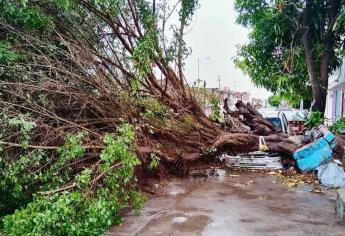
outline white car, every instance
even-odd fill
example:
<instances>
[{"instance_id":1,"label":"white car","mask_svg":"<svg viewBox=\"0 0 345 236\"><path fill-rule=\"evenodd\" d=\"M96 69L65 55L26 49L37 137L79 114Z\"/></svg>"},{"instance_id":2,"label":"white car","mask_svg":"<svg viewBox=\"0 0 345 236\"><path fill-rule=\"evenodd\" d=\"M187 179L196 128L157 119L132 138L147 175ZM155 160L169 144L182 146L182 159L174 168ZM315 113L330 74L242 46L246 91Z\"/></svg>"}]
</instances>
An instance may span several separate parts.
<instances>
[{"instance_id":1,"label":"white car","mask_svg":"<svg viewBox=\"0 0 345 236\"><path fill-rule=\"evenodd\" d=\"M287 119L285 114L284 111L278 110L262 110L261 112L259 111L265 119L273 124L280 130L284 133L291 135L292 134L292 130Z\"/></svg>"},{"instance_id":2,"label":"white car","mask_svg":"<svg viewBox=\"0 0 345 236\"><path fill-rule=\"evenodd\" d=\"M254 151L256 152L252 152L235 156L231 156L224 154L223 157L225 160L227 166L235 168L241 168L264 169L279 169L283 168L280 155L273 153L264 152L258 151ZM280 130L284 133L291 135L292 134L292 130L286 117L283 111L268 109L263 110L259 110L259 111L265 119L273 124Z\"/></svg>"},{"instance_id":3,"label":"white car","mask_svg":"<svg viewBox=\"0 0 345 236\"><path fill-rule=\"evenodd\" d=\"M231 156L224 154L223 157L225 160L225 162L228 167L237 168L261 169L282 169L283 167L281 161L281 157L277 154L273 154L265 152L257 151L256 152L252 152L245 154L235 156Z\"/></svg>"},{"instance_id":4,"label":"white car","mask_svg":"<svg viewBox=\"0 0 345 236\"><path fill-rule=\"evenodd\" d=\"M286 117L289 122L292 121L305 121L307 119L308 115L309 114L305 111L303 111L296 109L279 109L279 111L283 111Z\"/></svg>"}]
</instances>

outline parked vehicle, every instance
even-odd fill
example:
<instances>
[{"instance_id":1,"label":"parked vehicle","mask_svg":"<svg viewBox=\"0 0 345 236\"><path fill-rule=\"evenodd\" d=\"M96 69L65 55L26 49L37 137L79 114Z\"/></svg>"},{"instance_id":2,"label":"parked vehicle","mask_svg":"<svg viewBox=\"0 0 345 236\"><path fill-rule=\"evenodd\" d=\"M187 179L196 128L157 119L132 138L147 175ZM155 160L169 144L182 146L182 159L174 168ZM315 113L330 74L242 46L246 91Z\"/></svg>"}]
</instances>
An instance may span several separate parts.
<instances>
[{"instance_id":1,"label":"parked vehicle","mask_svg":"<svg viewBox=\"0 0 345 236\"><path fill-rule=\"evenodd\" d=\"M242 154L235 156L223 155L227 166L231 167L240 168L263 169L280 169L283 167L281 161L281 156L277 154L260 151L251 152ZM291 135L293 133L289 123L284 112L284 111L268 109L261 109L259 111L265 119L273 124L284 133Z\"/></svg>"},{"instance_id":2,"label":"parked vehicle","mask_svg":"<svg viewBox=\"0 0 345 236\"><path fill-rule=\"evenodd\" d=\"M265 119L272 123L273 124L284 133L291 135L293 134L292 130L284 112L279 110L261 110L263 111L259 111Z\"/></svg>"},{"instance_id":3,"label":"parked vehicle","mask_svg":"<svg viewBox=\"0 0 345 236\"><path fill-rule=\"evenodd\" d=\"M308 112L303 111L296 109L279 109L279 111L283 111L286 117L291 129L293 134L298 135L302 135L305 127L304 128L305 120L306 122L308 116Z\"/></svg>"},{"instance_id":4,"label":"parked vehicle","mask_svg":"<svg viewBox=\"0 0 345 236\"><path fill-rule=\"evenodd\" d=\"M252 152L235 156L224 155L225 162L227 166L237 168L262 169L280 169L283 167L281 162L281 158L279 155L275 154L267 153L268 152L255 151L257 152Z\"/></svg>"},{"instance_id":5,"label":"parked vehicle","mask_svg":"<svg viewBox=\"0 0 345 236\"><path fill-rule=\"evenodd\" d=\"M288 121L288 122L295 121L304 121L306 120L308 116L308 112L303 111L296 109L276 109L283 112L284 112L285 115Z\"/></svg>"}]
</instances>

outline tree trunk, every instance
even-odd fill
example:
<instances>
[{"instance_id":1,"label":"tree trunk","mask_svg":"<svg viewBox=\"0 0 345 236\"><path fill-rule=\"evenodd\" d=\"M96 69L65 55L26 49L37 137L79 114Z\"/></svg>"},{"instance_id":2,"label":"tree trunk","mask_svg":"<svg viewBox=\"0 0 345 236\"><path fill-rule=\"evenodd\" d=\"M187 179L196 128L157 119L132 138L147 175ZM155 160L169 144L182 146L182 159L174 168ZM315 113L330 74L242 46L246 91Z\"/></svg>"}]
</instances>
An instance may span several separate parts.
<instances>
[{"instance_id":1,"label":"tree trunk","mask_svg":"<svg viewBox=\"0 0 345 236\"><path fill-rule=\"evenodd\" d=\"M184 44L183 37L185 25L185 20L183 19L181 19L181 23L179 33L179 37L178 54L178 71L179 79L184 93L184 83L183 66L183 42Z\"/></svg>"},{"instance_id":2,"label":"tree trunk","mask_svg":"<svg viewBox=\"0 0 345 236\"><path fill-rule=\"evenodd\" d=\"M336 18L340 10L341 2L341 0L334 0L333 2L332 0L332 5L329 11L329 19L326 32L325 32L324 36L323 43L325 47L325 51L321 57L320 74L321 75L320 88L323 104L322 104L324 109L319 111L324 111L326 103L327 93L328 89L329 69L331 59L334 55L335 54L334 49L334 37L333 26L336 20Z\"/></svg>"},{"instance_id":3,"label":"tree trunk","mask_svg":"<svg viewBox=\"0 0 345 236\"><path fill-rule=\"evenodd\" d=\"M303 21L304 31L302 39L304 47L309 78L310 79L313 95L313 99L312 110L315 111L325 112L327 93L328 87L328 83L329 67L331 59L334 55L334 36L333 27L337 16L340 10L341 4L341 0L336 0L332 1L332 5L328 13L328 23L325 27L325 30L323 39L323 43L325 47L325 51L321 57L320 60L316 59L312 52L312 41L310 35L310 30L309 26L311 23L312 6L312 2L313 1L309 0L306 2L306 6L303 13ZM316 61L320 61L320 75L318 75L315 64Z\"/></svg>"},{"instance_id":4,"label":"tree trunk","mask_svg":"<svg viewBox=\"0 0 345 236\"><path fill-rule=\"evenodd\" d=\"M308 74L311 84L313 96L312 110L315 111L319 111L324 112L325 106L325 99L326 99L322 94L322 92L317 73L313 55L310 34L309 24L311 9L311 0L307 1L306 6L303 13L303 20L304 32L302 37L302 41L304 46L306 61L308 72Z\"/></svg>"}]
</instances>

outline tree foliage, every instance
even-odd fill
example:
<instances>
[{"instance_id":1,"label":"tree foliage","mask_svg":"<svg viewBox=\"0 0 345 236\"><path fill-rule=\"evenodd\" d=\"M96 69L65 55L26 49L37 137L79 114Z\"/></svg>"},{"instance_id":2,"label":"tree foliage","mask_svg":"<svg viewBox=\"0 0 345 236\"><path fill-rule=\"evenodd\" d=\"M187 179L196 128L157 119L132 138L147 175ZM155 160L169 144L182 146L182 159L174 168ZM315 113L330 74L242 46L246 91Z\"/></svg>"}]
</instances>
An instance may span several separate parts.
<instances>
[{"instance_id":1,"label":"tree foliage","mask_svg":"<svg viewBox=\"0 0 345 236\"><path fill-rule=\"evenodd\" d=\"M35 195L32 201L23 209L15 211L15 214L4 217L4 232L9 235L101 235L110 225L121 223L120 211L122 207L132 206L138 211L145 199L140 193L135 191L134 185L134 167L140 163L139 159L129 150L134 138L133 127L124 124L119 130L117 136L106 134L104 140L106 146L102 151L101 157L102 163L100 167L104 176L104 183L101 189L94 190L96 182L92 177L93 169L86 168L74 177L74 183L60 193L56 191L45 191L43 197L39 192ZM39 167L43 160L37 153L30 158L22 157L8 168L4 168L2 186L9 186L5 181L10 181L17 186L11 194L16 195L18 190L25 191L33 187L31 177L40 183L40 190L56 188L61 184L71 181L72 173L71 169L65 169L63 175L57 175L58 171L68 162L84 156L84 150L81 139L82 135L68 135L64 146L59 149L60 157L49 169L35 174L18 176L27 168ZM74 188L74 191L66 191Z\"/></svg>"},{"instance_id":2,"label":"tree foliage","mask_svg":"<svg viewBox=\"0 0 345 236\"><path fill-rule=\"evenodd\" d=\"M293 98L314 99L314 109L324 110L326 95L328 81L328 75L338 67L344 51L344 43L345 27L343 18L345 2L341 0L331 1L283 1L279 0L271 1L254 1L236 0L236 8L239 13L237 20L239 24L251 28L249 43L241 47L236 62L237 66L250 75L254 83L276 93Z\"/></svg>"},{"instance_id":3,"label":"tree foliage","mask_svg":"<svg viewBox=\"0 0 345 236\"><path fill-rule=\"evenodd\" d=\"M136 172L139 167L147 174L159 174L161 162L172 162L183 154L202 152L201 142L210 143L208 136L200 136L198 131L207 123L212 131L212 123L206 118L186 86L183 76L179 77L172 68L177 65L183 69L184 49L183 35L198 5L196 0L177 2L176 7L167 1L77 0L14 0L0 1L0 184L0 215L4 232L9 235L101 235L110 225L120 223L119 209L129 206L139 210L145 199L139 191ZM181 17L180 32L168 41L164 27L174 27L167 22L174 14ZM166 140L174 139L174 135L183 137L188 144L176 150L171 146L177 144ZM176 130L188 114L196 126L185 126L180 130ZM164 78L164 83L160 83L158 78ZM201 114L194 116L191 111ZM178 56L179 47L182 57Z\"/></svg>"},{"instance_id":4,"label":"tree foliage","mask_svg":"<svg viewBox=\"0 0 345 236\"><path fill-rule=\"evenodd\" d=\"M273 95L268 98L268 102L271 106L276 107L278 107L280 104L282 99L281 98L279 95Z\"/></svg>"}]
</instances>

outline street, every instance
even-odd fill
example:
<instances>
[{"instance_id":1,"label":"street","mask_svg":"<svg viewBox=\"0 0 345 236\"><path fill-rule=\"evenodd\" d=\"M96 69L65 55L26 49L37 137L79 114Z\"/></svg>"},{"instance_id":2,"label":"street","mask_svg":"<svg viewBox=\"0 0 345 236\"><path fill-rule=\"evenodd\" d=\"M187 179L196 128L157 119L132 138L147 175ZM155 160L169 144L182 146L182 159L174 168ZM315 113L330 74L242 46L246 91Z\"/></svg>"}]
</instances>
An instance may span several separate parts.
<instances>
[{"instance_id":1,"label":"street","mask_svg":"<svg viewBox=\"0 0 345 236\"><path fill-rule=\"evenodd\" d=\"M343 226L337 220L335 213L335 191L329 191L325 194L311 193L311 186L303 185L293 189L279 183L274 176L248 172L235 172L228 170L216 169L211 177L190 177L182 179L175 179L162 186L160 196L154 197L149 200L141 212L140 216L136 216L131 210L124 215L124 223L109 230L107 235L149 235L257 235L345 235Z\"/></svg>"}]
</instances>

